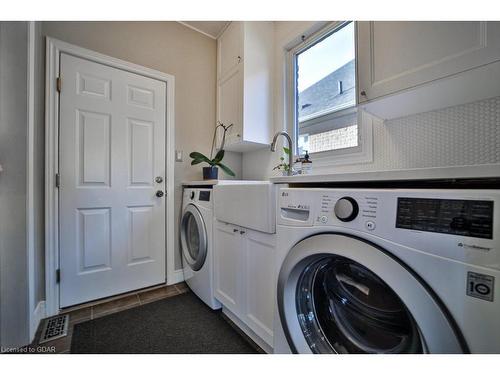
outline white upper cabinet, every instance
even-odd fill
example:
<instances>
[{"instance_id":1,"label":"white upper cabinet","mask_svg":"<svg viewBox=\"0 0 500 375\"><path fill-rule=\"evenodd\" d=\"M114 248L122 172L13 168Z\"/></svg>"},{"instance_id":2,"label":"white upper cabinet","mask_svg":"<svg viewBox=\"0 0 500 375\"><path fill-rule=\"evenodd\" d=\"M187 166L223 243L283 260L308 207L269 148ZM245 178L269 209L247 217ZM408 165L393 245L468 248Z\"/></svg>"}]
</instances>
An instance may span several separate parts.
<instances>
[{"instance_id":1,"label":"white upper cabinet","mask_svg":"<svg viewBox=\"0 0 500 375\"><path fill-rule=\"evenodd\" d=\"M270 143L273 129L272 124L273 117L272 112L274 27L272 22L232 22L218 39L217 120L227 126L233 124L227 135L225 149L230 151L243 152L265 147Z\"/></svg>"},{"instance_id":2,"label":"white upper cabinet","mask_svg":"<svg viewBox=\"0 0 500 375\"><path fill-rule=\"evenodd\" d=\"M226 136L226 145L230 146L239 143L243 134L243 97L241 93L243 92L243 70L238 68L232 70L219 81L218 86L218 120L225 125L233 124Z\"/></svg>"},{"instance_id":3,"label":"white upper cabinet","mask_svg":"<svg viewBox=\"0 0 500 375\"><path fill-rule=\"evenodd\" d=\"M228 72L232 71L242 60L243 56L243 39L242 26L241 22L231 22L222 35L218 38L218 76L223 77L227 76Z\"/></svg>"},{"instance_id":4,"label":"white upper cabinet","mask_svg":"<svg viewBox=\"0 0 500 375\"><path fill-rule=\"evenodd\" d=\"M386 118L404 114L409 111L419 112L481 99L485 96L495 96L495 90L481 90L470 87L469 82L483 88L483 82L491 79L497 73L492 67L480 70L476 69L500 60L500 22L358 22L357 36L358 90L358 99L360 104L369 103L377 99L420 88L400 102L409 109L399 112L394 107L397 102L387 100L386 111L382 102L366 108L387 113ZM454 83L447 78L456 78L460 74L460 79ZM469 94L458 93L460 86L462 91L469 91ZM422 103L414 105L417 101Z\"/></svg>"}]
</instances>

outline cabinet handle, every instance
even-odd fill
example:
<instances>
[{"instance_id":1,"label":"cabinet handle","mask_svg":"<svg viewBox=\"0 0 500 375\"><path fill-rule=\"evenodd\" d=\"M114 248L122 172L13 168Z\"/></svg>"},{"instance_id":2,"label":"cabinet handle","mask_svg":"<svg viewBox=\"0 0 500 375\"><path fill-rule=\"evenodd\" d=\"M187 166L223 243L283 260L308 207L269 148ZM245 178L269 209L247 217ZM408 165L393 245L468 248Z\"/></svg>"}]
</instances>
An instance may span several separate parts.
<instances>
[{"instance_id":1,"label":"cabinet handle","mask_svg":"<svg viewBox=\"0 0 500 375\"><path fill-rule=\"evenodd\" d=\"M241 56L237 56L237 63L239 64L241 61Z\"/></svg>"},{"instance_id":2,"label":"cabinet handle","mask_svg":"<svg viewBox=\"0 0 500 375\"><path fill-rule=\"evenodd\" d=\"M234 234L235 233L238 232L238 229L233 229Z\"/></svg>"},{"instance_id":3,"label":"cabinet handle","mask_svg":"<svg viewBox=\"0 0 500 375\"><path fill-rule=\"evenodd\" d=\"M367 95L366 94L366 90L365 92L364 90L360 92L360 95L366 97Z\"/></svg>"},{"instance_id":4,"label":"cabinet handle","mask_svg":"<svg viewBox=\"0 0 500 375\"><path fill-rule=\"evenodd\" d=\"M244 231L240 231L240 234L244 234L246 232Z\"/></svg>"}]
</instances>

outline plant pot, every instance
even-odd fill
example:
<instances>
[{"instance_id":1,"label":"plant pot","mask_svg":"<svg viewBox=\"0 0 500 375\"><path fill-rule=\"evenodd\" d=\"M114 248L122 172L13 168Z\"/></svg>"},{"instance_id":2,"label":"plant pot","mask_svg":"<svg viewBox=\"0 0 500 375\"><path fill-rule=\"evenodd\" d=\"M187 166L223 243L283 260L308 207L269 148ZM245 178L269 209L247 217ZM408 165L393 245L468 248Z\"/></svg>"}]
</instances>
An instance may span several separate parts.
<instances>
[{"instance_id":1,"label":"plant pot","mask_svg":"<svg viewBox=\"0 0 500 375\"><path fill-rule=\"evenodd\" d=\"M215 167L203 167L203 179L205 180L218 179L218 168L214 166Z\"/></svg>"}]
</instances>

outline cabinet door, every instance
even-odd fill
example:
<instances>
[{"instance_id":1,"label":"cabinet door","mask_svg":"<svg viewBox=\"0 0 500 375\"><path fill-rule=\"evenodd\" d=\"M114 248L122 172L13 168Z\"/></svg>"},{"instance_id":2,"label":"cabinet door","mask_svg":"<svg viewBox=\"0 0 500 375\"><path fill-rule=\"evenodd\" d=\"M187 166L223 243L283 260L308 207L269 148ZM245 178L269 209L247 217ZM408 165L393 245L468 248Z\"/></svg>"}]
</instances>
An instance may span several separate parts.
<instances>
[{"instance_id":1,"label":"cabinet door","mask_svg":"<svg viewBox=\"0 0 500 375\"><path fill-rule=\"evenodd\" d=\"M245 242L245 290L246 299L245 308L245 322L253 331L269 345L273 347L273 325L276 287L276 282L274 274L275 240L275 235L268 234L247 229L243 229L244 233L243 237Z\"/></svg>"},{"instance_id":2,"label":"cabinet door","mask_svg":"<svg viewBox=\"0 0 500 375\"><path fill-rule=\"evenodd\" d=\"M233 124L232 126L226 135L226 140L227 144L233 144L241 141L243 130L243 70L238 66L234 71L218 83L218 120L227 126Z\"/></svg>"},{"instance_id":3,"label":"cabinet door","mask_svg":"<svg viewBox=\"0 0 500 375\"><path fill-rule=\"evenodd\" d=\"M243 310L241 305L242 297L242 282L241 271L243 268L243 262L242 237L240 233L240 228L236 226L216 221L214 236L214 267L215 297L227 308L232 312L239 316Z\"/></svg>"},{"instance_id":4,"label":"cabinet door","mask_svg":"<svg viewBox=\"0 0 500 375\"><path fill-rule=\"evenodd\" d=\"M359 103L363 102L413 87L452 75L496 61L500 59L500 22L358 22L358 44L357 48L359 91Z\"/></svg>"},{"instance_id":5,"label":"cabinet door","mask_svg":"<svg viewBox=\"0 0 500 375\"><path fill-rule=\"evenodd\" d=\"M231 22L224 32L218 40L218 75L219 79L223 79L232 69L242 61L243 30L241 22Z\"/></svg>"}]
</instances>

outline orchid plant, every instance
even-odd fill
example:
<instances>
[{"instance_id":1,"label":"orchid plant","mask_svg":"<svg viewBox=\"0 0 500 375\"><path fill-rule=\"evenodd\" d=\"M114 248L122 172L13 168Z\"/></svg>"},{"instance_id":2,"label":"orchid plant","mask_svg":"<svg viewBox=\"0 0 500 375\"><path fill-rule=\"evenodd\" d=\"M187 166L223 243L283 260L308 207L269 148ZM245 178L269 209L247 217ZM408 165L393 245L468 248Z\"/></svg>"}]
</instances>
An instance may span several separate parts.
<instances>
[{"instance_id":1,"label":"orchid plant","mask_svg":"<svg viewBox=\"0 0 500 375\"><path fill-rule=\"evenodd\" d=\"M276 165L273 169L274 170L283 170L281 171L287 172L290 170L291 166L287 163L286 164L285 159L282 155L280 158L280 164ZM290 153L290 149L286 147L283 147L283 150L286 155L289 155Z\"/></svg>"}]
</instances>

